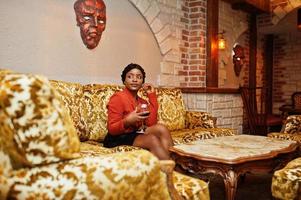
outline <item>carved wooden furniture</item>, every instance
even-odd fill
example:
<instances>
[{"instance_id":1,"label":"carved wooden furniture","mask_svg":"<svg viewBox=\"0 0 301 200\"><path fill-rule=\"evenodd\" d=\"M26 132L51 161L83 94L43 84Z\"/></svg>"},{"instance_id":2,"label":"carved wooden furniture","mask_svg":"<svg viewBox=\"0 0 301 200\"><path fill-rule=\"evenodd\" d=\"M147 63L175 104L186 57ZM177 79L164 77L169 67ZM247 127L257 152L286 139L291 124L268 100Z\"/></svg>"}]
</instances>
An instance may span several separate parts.
<instances>
[{"instance_id":1,"label":"carved wooden furniture","mask_svg":"<svg viewBox=\"0 0 301 200\"><path fill-rule=\"evenodd\" d=\"M251 134L267 135L268 132L271 127L279 126L279 128L282 124L282 118L281 116L272 114L268 109L268 103L266 99L266 95L267 93L264 88L260 87L252 88L244 87L240 87L240 90L245 110L246 110L247 118L249 127Z\"/></svg>"},{"instance_id":2,"label":"carved wooden furniture","mask_svg":"<svg viewBox=\"0 0 301 200\"><path fill-rule=\"evenodd\" d=\"M193 142L193 143L177 145L170 149L172 157L179 166L186 170L190 170L196 174L209 173L217 174L223 177L225 186L226 194L228 200L234 200L236 191L238 178L247 172L260 173L267 173L280 168L295 157L296 157L298 144L294 141L290 141L280 140L263 136L243 135L237 135L233 136L228 136Z\"/></svg>"},{"instance_id":3,"label":"carved wooden furniture","mask_svg":"<svg viewBox=\"0 0 301 200\"><path fill-rule=\"evenodd\" d=\"M301 92L294 92L291 97L292 104L288 104L282 105L279 109L281 112L282 110L282 115L285 119L288 115L296 115L301 114Z\"/></svg>"}]
</instances>

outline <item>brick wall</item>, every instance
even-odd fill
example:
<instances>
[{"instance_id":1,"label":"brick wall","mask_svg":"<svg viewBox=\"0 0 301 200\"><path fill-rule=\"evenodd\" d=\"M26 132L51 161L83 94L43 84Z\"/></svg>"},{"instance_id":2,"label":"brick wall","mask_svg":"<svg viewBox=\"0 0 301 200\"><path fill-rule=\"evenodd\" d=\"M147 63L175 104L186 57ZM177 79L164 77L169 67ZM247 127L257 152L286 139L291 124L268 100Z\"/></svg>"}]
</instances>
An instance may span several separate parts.
<instances>
[{"instance_id":1,"label":"brick wall","mask_svg":"<svg viewBox=\"0 0 301 200\"><path fill-rule=\"evenodd\" d=\"M161 71L159 85L164 86L199 87L206 87L206 4L207 0L129 0L144 17L154 34L163 57L161 64ZM210 112L214 116L218 118L217 122L218 126L234 128L241 134L242 116L242 105L240 96L231 94L208 94L203 93L199 94L184 94L185 100L185 104L188 110L197 110ZM220 26L227 31L226 36L228 46L228 50L224 51L224 55L230 56L229 65L232 60L232 46L240 35L247 29L247 16L244 12L232 10L230 5L220 0L220 8L221 21ZM231 78L226 71L224 79ZM233 72L233 67L231 64L231 69Z\"/></svg>"},{"instance_id":2,"label":"brick wall","mask_svg":"<svg viewBox=\"0 0 301 200\"><path fill-rule=\"evenodd\" d=\"M301 38L300 34L288 33L268 32L274 34L274 45L273 49L274 53L274 59L273 63L274 67L273 76L274 80L273 85L273 113L280 113L279 107L284 104L291 104L291 96L293 92L297 91L301 91L301 85L299 80L301 79L301 56L300 52L301 44ZM284 22L288 14L292 12L297 8L301 6L301 1L297 0L272 0L271 5L272 13L269 15L265 14L258 17L258 30L264 34L266 30L277 30L277 25ZM262 51L263 47L261 43L258 50ZM261 62L262 56L258 58L258 62ZM264 67L259 64L258 67ZM262 84L259 79L259 85ZM263 74L263 70L261 70L261 74Z\"/></svg>"},{"instance_id":3,"label":"brick wall","mask_svg":"<svg viewBox=\"0 0 301 200\"><path fill-rule=\"evenodd\" d=\"M182 8L184 15L180 20L185 23L185 27L182 31L182 35L183 43L181 47L182 52L181 57L182 68L178 72L181 78L180 85L182 87L206 87L206 5L206 0L185 0L182 6Z\"/></svg>"}]
</instances>

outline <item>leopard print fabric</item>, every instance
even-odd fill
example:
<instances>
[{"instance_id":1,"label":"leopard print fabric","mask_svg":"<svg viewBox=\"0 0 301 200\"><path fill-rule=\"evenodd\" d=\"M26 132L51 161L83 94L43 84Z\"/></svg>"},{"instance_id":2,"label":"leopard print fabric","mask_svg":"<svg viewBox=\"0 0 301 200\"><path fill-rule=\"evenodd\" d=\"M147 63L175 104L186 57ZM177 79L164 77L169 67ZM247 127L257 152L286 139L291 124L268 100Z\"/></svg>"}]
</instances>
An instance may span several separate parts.
<instances>
[{"instance_id":1,"label":"leopard print fabric","mask_svg":"<svg viewBox=\"0 0 301 200\"><path fill-rule=\"evenodd\" d=\"M235 135L234 131L233 129L225 128L209 128L211 129L205 128L197 128L193 129L184 129L177 131L172 131L171 134L173 140L175 145L179 144L183 144L188 143L199 140L215 138L216 137L226 136L230 136Z\"/></svg>"},{"instance_id":2,"label":"leopard print fabric","mask_svg":"<svg viewBox=\"0 0 301 200\"><path fill-rule=\"evenodd\" d=\"M53 88L55 88L59 95L65 107L72 119L74 125L76 129L78 135L81 141L85 141L89 139L89 130L87 129L87 125L85 121L82 117L81 115L83 106L82 103L83 90L81 85L77 83L70 83L68 82L51 80L50 82Z\"/></svg>"},{"instance_id":3,"label":"leopard print fabric","mask_svg":"<svg viewBox=\"0 0 301 200\"><path fill-rule=\"evenodd\" d=\"M79 199L100 199L104 200L119 199L139 199L162 200L166 200L170 199L166 183L166 175L160 171L160 166L158 160L150 153L143 150L124 153L119 153L102 156L85 157L38 167L30 168L32 169L25 168L15 171L11 179L13 184L8 193L8 199L60 199L64 200Z\"/></svg>"},{"instance_id":4,"label":"leopard print fabric","mask_svg":"<svg viewBox=\"0 0 301 200\"><path fill-rule=\"evenodd\" d=\"M89 140L92 140L102 142L107 133L107 105L111 96L116 92L122 90L123 86L111 85L105 85L91 84L83 86L83 111L82 116L87 124L87 128L90 134Z\"/></svg>"},{"instance_id":5,"label":"leopard print fabric","mask_svg":"<svg viewBox=\"0 0 301 200\"><path fill-rule=\"evenodd\" d=\"M51 86L46 78L39 76L20 74L7 74L4 76L0 76L0 108L1 124L0 128L1 146L8 151L14 169L25 166L31 166L56 162L61 160L74 158L80 156L76 153L79 152L80 143L70 117L61 103L55 90Z\"/></svg>"},{"instance_id":6,"label":"leopard print fabric","mask_svg":"<svg viewBox=\"0 0 301 200\"><path fill-rule=\"evenodd\" d=\"M301 134L301 115L290 115L292 116L288 116L285 123L284 133L297 134Z\"/></svg>"},{"instance_id":7,"label":"leopard print fabric","mask_svg":"<svg viewBox=\"0 0 301 200\"><path fill-rule=\"evenodd\" d=\"M186 128L192 129L195 128L214 128L215 126L215 118L210 115L210 114L206 112L190 111L186 111L186 117L185 124Z\"/></svg>"},{"instance_id":8,"label":"leopard print fabric","mask_svg":"<svg viewBox=\"0 0 301 200\"><path fill-rule=\"evenodd\" d=\"M301 157L289 162L284 168L275 172L272 179L272 184L271 189L273 197L284 200L293 200L298 198L301 193Z\"/></svg>"},{"instance_id":9,"label":"leopard print fabric","mask_svg":"<svg viewBox=\"0 0 301 200\"><path fill-rule=\"evenodd\" d=\"M301 115L290 115L286 119L281 132L273 132L268 134L268 137L279 138L277 139L293 140L298 142L301 143Z\"/></svg>"},{"instance_id":10,"label":"leopard print fabric","mask_svg":"<svg viewBox=\"0 0 301 200\"><path fill-rule=\"evenodd\" d=\"M273 133L269 133L268 136L269 137L281 139L287 140L291 140L299 142L301 145L301 134L297 134L283 133L279 133L275 132Z\"/></svg>"}]
</instances>

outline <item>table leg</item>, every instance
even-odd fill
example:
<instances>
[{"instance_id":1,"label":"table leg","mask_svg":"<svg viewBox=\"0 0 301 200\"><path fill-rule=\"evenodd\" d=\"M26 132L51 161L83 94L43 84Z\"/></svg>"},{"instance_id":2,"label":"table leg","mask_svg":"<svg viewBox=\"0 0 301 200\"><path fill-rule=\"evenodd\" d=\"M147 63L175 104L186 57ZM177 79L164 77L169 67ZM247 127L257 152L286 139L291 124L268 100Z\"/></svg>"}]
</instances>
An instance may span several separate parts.
<instances>
[{"instance_id":1,"label":"table leg","mask_svg":"<svg viewBox=\"0 0 301 200\"><path fill-rule=\"evenodd\" d=\"M230 170L225 173L223 178L224 178L225 189L227 200L234 200L235 198L236 191L237 187L238 176L237 175L234 171Z\"/></svg>"}]
</instances>

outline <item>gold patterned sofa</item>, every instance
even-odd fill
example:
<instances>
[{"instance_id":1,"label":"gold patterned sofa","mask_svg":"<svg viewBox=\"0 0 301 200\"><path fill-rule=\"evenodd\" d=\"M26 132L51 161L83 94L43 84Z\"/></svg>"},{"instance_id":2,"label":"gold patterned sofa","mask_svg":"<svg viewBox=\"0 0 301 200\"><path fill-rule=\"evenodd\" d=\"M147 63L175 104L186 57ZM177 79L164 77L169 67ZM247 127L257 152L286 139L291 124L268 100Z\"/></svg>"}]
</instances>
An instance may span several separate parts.
<instances>
[{"instance_id":1,"label":"gold patterned sofa","mask_svg":"<svg viewBox=\"0 0 301 200\"><path fill-rule=\"evenodd\" d=\"M268 134L268 137L272 137L281 139L292 140L296 141L300 143L301 143L301 115L291 115L287 117L282 128L281 132L273 132Z\"/></svg>"},{"instance_id":2,"label":"gold patterned sofa","mask_svg":"<svg viewBox=\"0 0 301 200\"><path fill-rule=\"evenodd\" d=\"M60 91L53 88L45 77L32 75L20 74L0 69L0 199L139 199L170 199L170 192L167 187L166 174L162 172L160 164L157 158L147 151L131 147L120 147L113 149L107 149L101 146L98 131L100 126L89 124L101 119L102 115L93 115L94 110L99 111L97 104L93 105L95 99L85 96L82 100L71 97L77 96L82 87L71 87L79 84L70 84L53 81L52 85ZM184 199L209 199L208 183L173 171L172 178L175 188ZM93 89L96 93L89 97L96 97L99 91ZM107 100L109 96L100 96L103 100ZM95 142L80 142L88 140ZM63 88L67 89L62 94Z\"/></svg>"},{"instance_id":3,"label":"gold patterned sofa","mask_svg":"<svg viewBox=\"0 0 301 200\"><path fill-rule=\"evenodd\" d=\"M271 189L273 197L284 200L292 200L296 199L301 200L301 156L289 162L284 168L277 171L273 174L272 185ZM301 115L289 115L285 121L281 133L273 132L275 133L269 133L268 136L271 137L288 140L293 140L299 142L301 145Z\"/></svg>"},{"instance_id":4,"label":"gold patterned sofa","mask_svg":"<svg viewBox=\"0 0 301 200\"><path fill-rule=\"evenodd\" d=\"M283 200L301 200L301 157L299 157L289 162L284 168L277 171L273 174L272 183L271 189L273 197Z\"/></svg>"}]
</instances>

